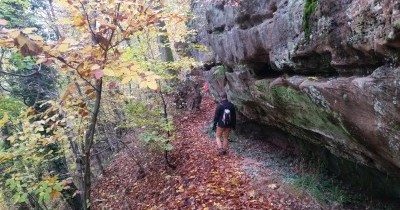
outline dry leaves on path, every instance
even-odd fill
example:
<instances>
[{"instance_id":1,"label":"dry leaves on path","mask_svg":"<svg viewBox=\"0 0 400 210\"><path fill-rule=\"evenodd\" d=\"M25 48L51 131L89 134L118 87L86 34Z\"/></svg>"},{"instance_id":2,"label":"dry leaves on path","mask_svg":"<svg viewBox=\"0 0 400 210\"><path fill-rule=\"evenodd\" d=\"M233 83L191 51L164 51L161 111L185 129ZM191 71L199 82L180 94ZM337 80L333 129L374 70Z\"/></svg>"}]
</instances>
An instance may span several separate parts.
<instances>
[{"instance_id":1,"label":"dry leaves on path","mask_svg":"<svg viewBox=\"0 0 400 210\"><path fill-rule=\"evenodd\" d=\"M178 167L174 170L168 169L162 159L147 164L154 164L150 171L146 171L146 178L136 180L134 165L127 155L122 153L109 165L104 176L98 181L93 190L92 205L95 209L219 209L280 209L284 208L279 203L279 198L272 196L266 197L258 196L256 191L252 188L248 178L240 167L241 158L232 153L224 156L217 156L214 141L202 131L206 124L212 119L215 107L215 103L211 99L207 99L202 102L201 112L193 113L188 113L175 117L174 121L177 128L176 133L177 138L174 143L175 149L172 155Z\"/></svg>"}]
</instances>

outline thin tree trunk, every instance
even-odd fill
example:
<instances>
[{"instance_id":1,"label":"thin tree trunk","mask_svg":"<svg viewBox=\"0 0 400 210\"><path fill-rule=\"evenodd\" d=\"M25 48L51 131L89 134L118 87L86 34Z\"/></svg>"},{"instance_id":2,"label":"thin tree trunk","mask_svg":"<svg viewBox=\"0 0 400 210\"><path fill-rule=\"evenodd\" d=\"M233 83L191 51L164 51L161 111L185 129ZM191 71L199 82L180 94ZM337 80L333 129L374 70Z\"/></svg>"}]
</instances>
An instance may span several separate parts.
<instances>
[{"instance_id":1,"label":"thin tree trunk","mask_svg":"<svg viewBox=\"0 0 400 210\"><path fill-rule=\"evenodd\" d=\"M162 100L163 106L164 118L166 123L169 123L167 109L167 105L164 97L163 94L161 87L161 82L159 82L160 89L159 93ZM165 150L164 153L164 157L168 166L171 168L175 169L177 167L171 163L170 162L168 156L168 150ZM171 136L171 135L170 131L167 131L167 137L170 138ZM169 140L165 143L168 144L169 144Z\"/></svg>"},{"instance_id":2,"label":"thin tree trunk","mask_svg":"<svg viewBox=\"0 0 400 210\"><path fill-rule=\"evenodd\" d=\"M96 99L93 110L89 127L86 133L85 139L84 152L84 165L85 163L84 172L84 203L85 201L84 209L86 210L90 210L90 205L88 205L90 200L91 180L91 165L90 158L91 148L93 144L94 139L94 135L99 113L101 103L102 85L102 78L101 78L96 81Z\"/></svg>"},{"instance_id":3,"label":"thin tree trunk","mask_svg":"<svg viewBox=\"0 0 400 210\"><path fill-rule=\"evenodd\" d=\"M56 18L53 5L53 0L48 0L50 8L51 15L50 17L51 21L53 24L52 26L56 34L57 38L58 41L61 37L61 34L59 29L57 25L55 23Z\"/></svg>"}]
</instances>

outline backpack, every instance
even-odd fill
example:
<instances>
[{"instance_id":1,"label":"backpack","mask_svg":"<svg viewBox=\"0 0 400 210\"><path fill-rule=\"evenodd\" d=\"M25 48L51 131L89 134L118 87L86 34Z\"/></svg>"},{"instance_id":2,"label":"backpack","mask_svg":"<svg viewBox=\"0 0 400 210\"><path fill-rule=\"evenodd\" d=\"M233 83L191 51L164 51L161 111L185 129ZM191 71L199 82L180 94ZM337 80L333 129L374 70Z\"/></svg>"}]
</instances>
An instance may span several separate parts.
<instances>
[{"instance_id":1,"label":"backpack","mask_svg":"<svg viewBox=\"0 0 400 210\"><path fill-rule=\"evenodd\" d=\"M222 120L222 121L224 125L230 125L231 123L231 114L230 110L226 108L226 110L225 108L223 113Z\"/></svg>"}]
</instances>

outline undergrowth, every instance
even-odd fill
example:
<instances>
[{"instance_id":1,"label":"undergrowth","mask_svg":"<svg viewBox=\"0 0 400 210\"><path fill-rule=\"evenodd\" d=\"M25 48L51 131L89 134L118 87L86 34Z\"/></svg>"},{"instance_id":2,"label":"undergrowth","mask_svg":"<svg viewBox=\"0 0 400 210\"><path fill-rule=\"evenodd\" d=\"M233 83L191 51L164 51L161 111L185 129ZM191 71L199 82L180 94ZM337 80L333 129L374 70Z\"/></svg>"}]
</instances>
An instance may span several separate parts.
<instances>
[{"instance_id":1,"label":"undergrowth","mask_svg":"<svg viewBox=\"0 0 400 210\"><path fill-rule=\"evenodd\" d=\"M305 161L302 159L299 163L298 172L286 179L288 183L292 185L298 192L306 192L313 197L320 203L332 206L338 205L342 208L349 209L358 208L361 206L367 206L373 209L391 210L398 209L398 204L395 202L383 202L377 200L373 201L373 198L363 193L356 191L338 179L331 175L328 175L325 164L315 159Z\"/></svg>"},{"instance_id":2,"label":"undergrowth","mask_svg":"<svg viewBox=\"0 0 400 210\"><path fill-rule=\"evenodd\" d=\"M320 202L329 204L336 203L344 204L351 201L353 199L352 196L347 193L340 185L337 181L331 178L323 177L319 177L319 175L309 174L304 174L294 177L290 182L296 189L308 192L311 196L315 198Z\"/></svg>"}]
</instances>

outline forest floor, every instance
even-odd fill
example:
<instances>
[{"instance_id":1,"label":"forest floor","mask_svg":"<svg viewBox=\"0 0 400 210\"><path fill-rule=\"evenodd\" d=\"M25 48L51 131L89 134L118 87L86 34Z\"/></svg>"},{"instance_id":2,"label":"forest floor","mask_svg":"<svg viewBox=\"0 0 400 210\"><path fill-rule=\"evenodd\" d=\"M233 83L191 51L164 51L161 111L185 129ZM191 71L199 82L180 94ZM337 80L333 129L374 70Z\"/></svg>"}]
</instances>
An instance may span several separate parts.
<instances>
[{"instance_id":1,"label":"forest floor","mask_svg":"<svg viewBox=\"0 0 400 210\"><path fill-rule=\"evenodd\" d=\"M250 139L239 136L234 136L230 145L230 152L224 156L217 156L214 140L208 129L215 110L215 104L211 99L205 98L202 103L201 112L184 112L174 118L176 129L176 138L173 143L175 149L169 154L176 168L172 169L166 165L162 152L144 146L136 140L134 134L127 136L127 140L131 142L130 146L134 153L135 158L143 164L146 173L144 178L137 179L137 169L128 151L120 152L109 164L104 174L96 180L92 193L92 209L117 209L125 210L148 209L264 209L378 209L379 204L373 204L362 201L355 203L350 201L350 197L333 183L326 192L314 183L316 179L307 175L298 176L304 169L301 159L288 154L281 149L265 141Z\"/></svg>"}]
</instances>

